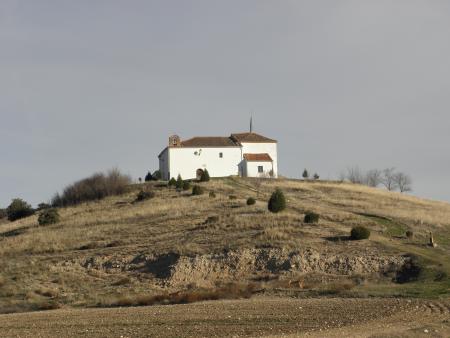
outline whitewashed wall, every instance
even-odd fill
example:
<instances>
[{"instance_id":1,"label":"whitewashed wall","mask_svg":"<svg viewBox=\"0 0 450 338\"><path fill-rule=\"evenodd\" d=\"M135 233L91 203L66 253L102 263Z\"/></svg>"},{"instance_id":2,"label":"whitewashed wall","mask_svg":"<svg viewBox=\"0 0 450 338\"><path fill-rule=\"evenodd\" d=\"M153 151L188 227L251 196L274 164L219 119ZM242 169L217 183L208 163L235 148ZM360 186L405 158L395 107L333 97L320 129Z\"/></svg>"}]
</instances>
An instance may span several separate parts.
<instances>
[{"instance_id":1,"label":"whitewashed wall","mask_svg":"<svg viewBox=\"0 0 450 338\"><path fill-rule=\"evenodd\" d=\"M272 169L272 162L262 162L250 161L246 161L246 176L249 177L259 177L263 176L264 177L268 177L270 172ZM262 174L258 172L258 166L263 166L263 172Z\"/></svg>"},{"instance_id":2,"label":"whitewashed wall","mask_svg":"<svg viewBox=\"0 0 450 338\"><path fill-rule=\"evenodd\" d=\"M243 154L248 153L268 153L272 159L273 161L273 165L274 177L278 177L277 153L277 143L242 143L243 148L242 152ZM252 176L249 173L248 176Z\"/></svg>"},{"instance_id":3,"label":"whitewashed wall","mask_svg":"<svg viewBox=\"0 0 450 338\"><path fill-rule=\"evenodd\" d=\"M232 175L238 175L238 165L241 161L241 151L240 147L225 147L221 148L207 147L205 148L169 148L170 176L176 178L180 174L183 179L195 179L197 169L207 169L211 177L224 177ZM219 158L219 153L223 153L223 158ZM195 155L195 152L199 153L201 155Z\"/></svg>"}]
</instances>

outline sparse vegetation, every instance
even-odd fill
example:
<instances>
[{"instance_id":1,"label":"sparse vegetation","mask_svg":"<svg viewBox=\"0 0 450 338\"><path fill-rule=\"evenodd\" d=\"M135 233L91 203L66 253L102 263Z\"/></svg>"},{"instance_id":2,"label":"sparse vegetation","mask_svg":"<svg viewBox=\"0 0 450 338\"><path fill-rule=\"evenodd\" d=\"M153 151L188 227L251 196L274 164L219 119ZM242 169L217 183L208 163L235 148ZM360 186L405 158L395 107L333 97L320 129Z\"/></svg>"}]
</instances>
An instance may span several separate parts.
<instances>
[{"instance_id":1,"label":"sparse vegetation","mask_svg":"<svg viewBox=\"0 0 450 338\"><path fill-rule=\"evenodd\" d=\"M11 203L6 210L8 220L13 221L30 216L34 214L34 209L28 203L21 199L17 198L13 199Z\"/></svg>"},{"instance_id":2,"label":"sparse vegetation","mask_svg":"<svg viewBox=\"0 0 450 338\"><path fill-rule=\"evenodd\" d=\"M285 197L283 193L280 189L277 188L272 194L269 200L268 205L268 209L273 213L277 213L283 211L286 207L286 202Z\"/></svg>"},{"instance_id":3,"label":"sparse vegetation","mask_svg":"<svg viewBox=\"0 0 450 338\"><path fill-rule=\"evenodd\" d=\"M141 190L140 190L136 197L136 201L138 202L150 199L155 197L155 193L151 191Z\"/></svg>"},{"instance_id":4,"label":"sparse vegetation","mask_svg":"<svg viewBox=\"0 0 450 338\"><path fill-rule=\"evenodd\" d=\"M153 176L152 174L154 180L161 180L162 178L162 176L160 170L156 170L153 174Z\"/></svg>"},{"instance_id":5,"label":"sparse vegetation","mask_svg":"<svg viewBox=\"0 0 450 338\"><path fill-rule=\"evenodd\" d=\"M66 187L61 195L57 194L55 196L52 200L52 206L57 207L75 205L84 202L103 199L108 196L117 195L125 193L127 188L132 182L130 177L121 173L118 169L112 169L105 174L103 173L97 173L89 177L76 182Z\"/></svg>"},{"instance_id":6,"label":"sparse vegetation","mask_svg":"<svg viewBox=\"0 0 450 338\"><path fill-rule=\"evenodd\" d=\"M306 223L318 223L320 218L319 214L313 212L309 212L305 214L304 221Z\"/></svg>"},{"instance_id":7,"label":"sparse vegetation","mask_svg":"<svg viewBox=\"0 0 450 338\"><path fill-rule=\"evenodd\" d=\"M192 195L201 195L205 192L204 191L203 187L202 187L198 185L194 185L192 189Z\"/></svg>"},{"instance_id":8,"label":"sparse vegetation","mask_svg":"<svg viewBox=\"0 0 450 338\"><path fill-rule=\"evenodd\" d=\"M209 193L209 197L211 198L215 198L216 196L215 192L214 191L210 191Z\"/></svg>"},{"instance_id":9,"label":"sparse vegetation","mask_svg":"<svg viewBox=\"0 0 450 338\"><path fill-rule=\"evenodd\" d=\"M229 200L236 200L237 198L237 196L235 195L229 195Z\"/></svg>"},{"instance_id":10,"label":"sparse vegetation","mask_svg":"<svg viewBox=\"0 0 450 338\"><path fill-rule=\"evenodd\" d=\"M148 182L153 180L153 176L149 170L148 172L145 177L144 179L146 183L147 182Z\"/></svg>"},{"instance_id":11,"label":"sparse vegetation","mask_svg":"<svg viewBox=\"0 0 450 338\"><path fill-rule=\"evenodd\" d=\"M210 181L210 177L209 173L207 169L204 169L200 178L201 183L202 182L206 182Z\"/></svg>"},{"instance_id":12,"label":"sparse vegetation","mask_svg":"<svg viewBox=\"0 0 450 338\"><path fill-rule=\"evenodd\" d=\"M0 209L0 219L8 218L7 217L7 210L5 209Z\"/></svg>"},{"instance_id":13,"label":"sparse vegetation","mask_svg":"<svg viewBox=\"0 0 450 338\"><path fill-rule=\"evenodd\" d=\"M415 236L414 235L413 231L409 230L407 230L405 234L407 235L405 236L409 239L411 239Z\"/></svg>"},{"instance_id":14,"label":"sparse vegetation","mask_svg":"<svg viewBox=\"0 0 450 338\"><path fill-rule=\"evenodd\" d=\"M359 240L368 239L370 236L370 230L367 228L363 226L356 226L351 229L350 238L353 240Z\"/></svg>"},{"instance_id":15,"label":"sparse vegetation","mask_svg":"<svg viewBox=\"0 0 450 338\"><path fill-rule=\"evenodd\" d=\"M169 181L168 184L169 187L176 187L177 181L176 179L172 177Z\"/></svg>"},{"instance_id":16,"label":"sparse vegetation","mask_svg":"<svg viewBox=\"0 0 450 338\"><path fill-rule=\"evenodd\" d=\"M186 191L191 189L191 183L188 181L184 181L182 187L183 190Z\"/></svg>"},{"instance_id":17,"label":"sparse vegetation","mask_svg":"<svg viewBox=\"0 0 450 338\"><path fill-rule=\"evenodd\" d=\"M153 296L142 295L132 296L134 297L127 296L121 297L117 300L112 302L99 305L108 306L141 306L162 305L185 304L210 300L229 299L250 298L256 289L254 284L243 285L237 284L231 284L224 287L213 289L200 289L174 293L170 294L165 294Z\"/></svg>"},{"instance_id":18,"label":"sparse vegetation","mask_svg":"<svg viewBox=\"0 0 450 338\"><path fill-rule=\"evenodd\" d=\"M255 204L256 202L256 201L253 197L249 197L246 202L248 206L249 205L250 206Z\"/></svg>"},{"instance_id":19,"label":"sparse vegetation","mask_svg":"<svg viewBox=\"0 0 450 338\"><path fill-rule=\"evenodd\" d=\"M59 223L60 219L59 211L55 208L49 208L51 209L46 209L42 211L39 215L38 220L39 225L46 225Z\"/></svg>"},{"instance_id":20,"label":"sparse vegetation","mask_svg":"<svg viewBox=\"0 0 450 338\"><path fill-rule=\"evenodd\" d=\"M184 182L180 174L177 177L176 183L175 186L177 190L182 190L183 188L183 184Z\"/></svg>"},{"instance_id":21,"label":"sparse vegetation","mask_svg":"<svg viewBox=\"0 0 450 338\"><path fill-rule=\"evenodd\" d=\"M303 179L309 179L309 173L307 169L305 168L302 174Z\"/></svg>"}]
</instances>

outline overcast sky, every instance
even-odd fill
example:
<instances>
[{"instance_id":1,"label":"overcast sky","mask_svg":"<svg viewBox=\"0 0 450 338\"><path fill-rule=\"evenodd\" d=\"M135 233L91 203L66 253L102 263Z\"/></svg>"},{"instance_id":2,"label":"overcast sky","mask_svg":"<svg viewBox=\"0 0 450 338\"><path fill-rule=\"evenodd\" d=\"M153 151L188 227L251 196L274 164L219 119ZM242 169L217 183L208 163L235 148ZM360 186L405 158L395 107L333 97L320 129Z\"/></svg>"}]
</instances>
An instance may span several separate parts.
<instances>
[{"instance_id":1,"label":"overcast sky","mask_svg":"<svg viewBox=\"0 0 450 338\"><path fill-rule=\"evenodd\" d=\"M67 184L100 170L117 167L136 178L158 168L157 156L174 132L185 138L197 135L222 136L247 130L252 110L255 131L279 141L279 170L282 175L299 178L304 167L318 172L322 178L334 178L348 166L357 165L363 169L395 167L410 174L414 180L414 194L428 198L450 201L450 4L447 0L371 0L287 1L273 0L125 1L1 0L0 5L0 207L6 207L12 198L21 197L34 204L47 200Z\"/></svg>"}]
</instances>

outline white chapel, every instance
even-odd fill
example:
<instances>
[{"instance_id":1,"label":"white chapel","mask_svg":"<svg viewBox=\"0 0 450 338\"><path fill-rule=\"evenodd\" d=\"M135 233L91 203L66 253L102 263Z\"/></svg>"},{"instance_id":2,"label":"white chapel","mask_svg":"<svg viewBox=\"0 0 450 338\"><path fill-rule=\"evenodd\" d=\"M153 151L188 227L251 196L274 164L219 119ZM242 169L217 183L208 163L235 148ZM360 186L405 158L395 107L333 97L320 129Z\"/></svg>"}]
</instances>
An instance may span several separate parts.
<instances>
[{"instance_id":1,"label":"white chapel","mask_svg":"<svg viewBox=\"0 0 450 338\"><path fill-rule=\"evenodd\" d=\"M179 174L184 179L198 179L206 168L211 177L224 177L234 175L238 175L244 177L271 177L275 178L278 176L277 157L277 141L250 131L246 133L238 133L232 134L228 137L195 137L185 140L181 140L179 136L175 135L169 137L169 144L159 155L159 168L163 179L168 181L171 177L176 178Z\"/></svg>"}]
</instances>

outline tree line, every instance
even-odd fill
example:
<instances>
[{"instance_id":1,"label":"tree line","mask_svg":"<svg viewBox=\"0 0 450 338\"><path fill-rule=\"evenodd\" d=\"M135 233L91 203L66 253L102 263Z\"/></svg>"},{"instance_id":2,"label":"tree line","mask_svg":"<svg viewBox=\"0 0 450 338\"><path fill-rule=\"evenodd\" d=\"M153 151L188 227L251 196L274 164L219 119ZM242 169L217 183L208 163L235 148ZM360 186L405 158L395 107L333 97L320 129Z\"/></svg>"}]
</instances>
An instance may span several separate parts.
<instances>
[{"instance_id":1,"label":"tree line","mask_svg":"<svg viewBox=\"0 0 450 338\"><path fill-rule=\"evenodd\" d=\"M390 191L398 190L402 193L412 191L412 180L410 176L404 172L398 171L393 167L380 170L381 169L373 169L366 171L361 170L358 166L353 167L348 167L345 171L341 173L339 179L342 181L348 181L352 183L361 184L373 187L383 186Z\"/></svg>"}]
</instances>

